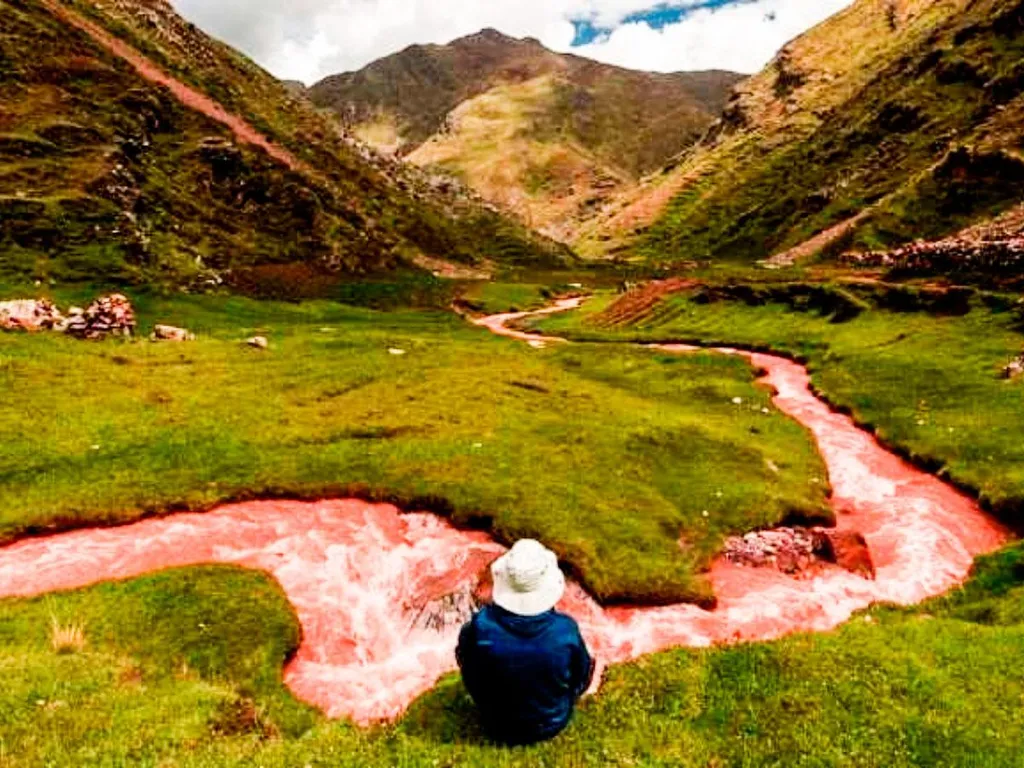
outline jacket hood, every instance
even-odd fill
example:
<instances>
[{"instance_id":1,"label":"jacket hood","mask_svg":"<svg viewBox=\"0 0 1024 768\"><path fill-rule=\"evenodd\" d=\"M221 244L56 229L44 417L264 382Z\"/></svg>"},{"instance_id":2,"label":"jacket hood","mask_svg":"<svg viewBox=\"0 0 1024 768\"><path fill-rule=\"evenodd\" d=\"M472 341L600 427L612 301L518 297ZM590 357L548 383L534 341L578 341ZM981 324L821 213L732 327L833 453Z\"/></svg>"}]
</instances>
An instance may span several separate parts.
<instances>
[{"instance_id":1,"label":"jacket hood","mask_svg":"<svg viewBox=\"0 0 1024 768\"><path fill-rule=\"evenodd\" d=\"M522 637L533 637L540 634L550 627L556 619L557 615L553 609L541 614L530 616L523 616L515 614L495 604L491 604L487 609L490 618L509 632Z\"/></svg>"}]
</instances>

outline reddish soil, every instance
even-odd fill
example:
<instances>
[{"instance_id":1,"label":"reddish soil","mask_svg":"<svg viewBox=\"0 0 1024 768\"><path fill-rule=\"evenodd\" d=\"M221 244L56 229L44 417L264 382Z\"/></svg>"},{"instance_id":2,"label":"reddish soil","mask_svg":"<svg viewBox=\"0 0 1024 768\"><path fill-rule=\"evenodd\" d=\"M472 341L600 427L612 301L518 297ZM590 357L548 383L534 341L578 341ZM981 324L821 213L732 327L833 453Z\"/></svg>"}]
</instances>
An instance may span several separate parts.
<instances>
[{"instance_id":1,"label":"reddish soil","mask_svg":"<svg viewBox=\"0 0 1024 768\"><path fill-rule=\"evenodd\" d=\"M664 297L701 285L699 281L682 278L670 278L670 279L646 282L639 286L628 291L605 310L597 319L600 324L607 327L633 324L648 316L660 303Z\"/></svg>"},{"instance_id":2,"label":"reddish soil","mask_svg":"<svg viewBox=\"0 0 1024 768\"><path fill-rule=\"evenodd\" d=\"M262 148L269 155L293 170L303 168L302 164L288 151L272 142L241 118L228 112L224 107L207 96L186 85L157 67L139 51L108 32L100 26L61 4L59 0L41 0L42 4L61 21L82 31L104 48L132 66L140 76L153 83L166 87L184 105L228 127L240 141Z\"/></svg>"},{"instance_id":3,"label":"reddish soil","mask_svg":"<svg viewBox=\"0 0 1024 768\"><path fill-rule=\"evenodd\" d=\"M28 596L81 587L103 580L129 578L162 568L212 562L230 563L263 570L279 580L304 627L301 649L284 674L295 695L322 708L329 715L365 723L398 717L409 703L455 667L453 651L460 622L469 610L487 564L503 550L483 534L457 530L430 514L401 514L393 507L343 499L318 503L268 502L228 506L203 514L187 514L110 530L87 530L20 542L0 550L0 596ZM693 605L602 609L577 584L570 584L561 607L576 617L601 664L622 662L670 647L771 639L794 631L828 631L873 602L911 604L947 591L964 580L975 556L1000 548L1011 536L969 498L883 449L872 437L812 395L807 372L800 365L776 356L719 350L727 354L742 354L766 373L763 382L776 389L776 407L806 426L814 435L830 473L839 532L865 538L875 570L874 580L828 565L811 578L788 576L774 569L749 568L718 560L709 574L720 603L712 612ZM503 324L524 315L478 321L507 335L536 342L537 337L505 330ZM668 345L660 350L683 353L694 348Z\"/></svg>"}]
</instances>

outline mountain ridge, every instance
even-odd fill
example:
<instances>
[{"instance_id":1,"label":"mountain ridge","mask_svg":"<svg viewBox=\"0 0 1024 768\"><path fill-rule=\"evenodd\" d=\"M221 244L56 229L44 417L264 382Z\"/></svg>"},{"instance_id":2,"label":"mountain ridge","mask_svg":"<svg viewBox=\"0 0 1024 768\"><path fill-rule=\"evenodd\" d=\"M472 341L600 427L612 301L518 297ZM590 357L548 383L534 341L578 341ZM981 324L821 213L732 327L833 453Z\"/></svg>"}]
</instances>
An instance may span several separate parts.
<instances>
[{"instance_id":1,"label":"mountain ridge","mask_svg":"<svg viewBox=\"0 0 1024 768\"><path fill-rule=\"evenodd\" d=\"M549 50L532 38L516 39L490 28L445 44L413 45L358 70L327 77L306 91L314 103L337 113L353 134L381 150L402 156L423 167L440 170L460 179L486 199L518 215L525 223L565 243L573 241L575 226L608 196L609 190L627 187L697 141L720 113L729 91L743 76L728 72L662 73L639 72Z\"/></svg>"},{"instance_id":2,"label":"mountain ridge","mask_svg":"<svg viewBox=\"0 0 1024 768\"><path fill-rule=\"evenodd\" d=\"M942 237L1000 213L1024 198L1024 167L1021 163L1024 130L1024 3L1012 0L860 0L788 44L764 70L738 85L720 119L703 140L645 186L627 192L591 221L576 244L585 255L635 255L666 263L727 260L749 263L778 255L776 263L830 257L848 250L880 250L916 239Z\"/></svg>"},{"instance_id":3,"label":"mountain ridge","mask_svg":"<svg viewBox=\"0 0 1024 768\"><path fill-rule=\"evenodd\" d=\"M0 279L13 281L88 280L109 283L159 283L171 286L258 285L264 277L300 296L308 286L329 285L336 275L388 270L437 258L472 265L505 260L562 264L570 254L452 186L387 162L347 139L339 125L236 51L185 22L164 0L0 0L6 30L0 41L0 241L7 256L0 268Z\"/></svg>"}]
</instances>

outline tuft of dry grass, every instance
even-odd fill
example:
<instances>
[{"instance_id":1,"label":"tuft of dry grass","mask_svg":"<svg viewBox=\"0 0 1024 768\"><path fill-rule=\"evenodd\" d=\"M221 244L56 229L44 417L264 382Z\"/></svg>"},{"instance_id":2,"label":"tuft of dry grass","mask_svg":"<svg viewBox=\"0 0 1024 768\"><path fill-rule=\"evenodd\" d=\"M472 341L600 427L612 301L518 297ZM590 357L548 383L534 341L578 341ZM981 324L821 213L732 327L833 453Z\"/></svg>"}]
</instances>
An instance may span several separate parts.
<instances>
[{"instance_id":1,"label":"tuft of dry grass","mask_svg":"<svg viewBox=\"0 0 1024 768\"><path fill-rule=\"evenodd\" d=\"M52 649L58 654L65 655L81 652L85 649L86 642L84 626L75 623L63 624L55 614L51 614L50 620L51 624L51 632L50 637Z\"/></svg>"}]
</instances>

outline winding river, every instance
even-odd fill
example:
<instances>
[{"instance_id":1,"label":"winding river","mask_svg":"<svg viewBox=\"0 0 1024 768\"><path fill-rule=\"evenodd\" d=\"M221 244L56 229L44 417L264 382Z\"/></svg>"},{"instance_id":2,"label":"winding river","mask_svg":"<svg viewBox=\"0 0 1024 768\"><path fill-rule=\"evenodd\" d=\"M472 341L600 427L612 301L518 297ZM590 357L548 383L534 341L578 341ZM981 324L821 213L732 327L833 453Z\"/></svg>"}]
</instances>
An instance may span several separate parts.
<instances>
[{"instance_id":1,"label":"winding river","mask_svg":"<svg viewBox=\"0 0 1024 768\"><path fill-rule=\"evenodd\" d=\"M296 696L323 709L331 717L346 717L363 724L395 718L455 666L453 650L460 624L488 566L504 549L482 533L457 530L438 517L350 499L315 502L271 501L226 505L203 514L182 514L111 529L88 529L16 543L0 550L0 597L24 597L87 586L101 581L132 578L161 569L207 563L226 563L262 570L278 579L304 629L301 647L285 669L285 681ZM570 583L561 607L577 618L592 649L604 664L623 662L666 648L775 638L796 631L828 631L849 618L852 613L877 601L912 604L961 584L977 555L998 549L1011 538L1009 532L979 509L972 499L890 453L846 417L836 413L812 394L806 369L782 357L723 349L723 353L743 355L766 373L762 381L776 390L775 406L811 431L828 468L839 528L864 534L877 571L873 581L829 565L811 577L794 578L773 570L747 568L718 560L709 574L720 603L712 612L690 605L600 608L578 585ZM509 329L508 324L530 313L492 316L475 322L491 331L539 346L558 341ZM683 353L695 348L667 345L661 350ZM545 313L572 307L563 302Z\"/></svg>"}]
</instances>

